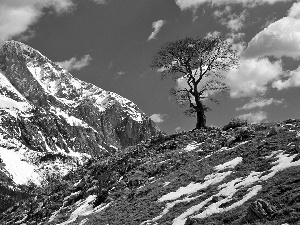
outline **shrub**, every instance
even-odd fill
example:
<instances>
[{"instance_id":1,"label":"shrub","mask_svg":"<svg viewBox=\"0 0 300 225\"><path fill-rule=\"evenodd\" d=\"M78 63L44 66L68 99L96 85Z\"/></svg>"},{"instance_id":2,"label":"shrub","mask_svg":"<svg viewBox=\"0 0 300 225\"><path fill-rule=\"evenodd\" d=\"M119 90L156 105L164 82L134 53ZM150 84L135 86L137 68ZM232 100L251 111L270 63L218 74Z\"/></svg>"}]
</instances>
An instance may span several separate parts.
<instances>
[{"instance_id":1,"label":"shrub","mask_svg":"<svg viewBox=\"0 0 300 225\"><path fill-rule=\"evenodd\" d=\"M247 126L248 124L247 120L243 120L238 118L233 118L228 124L223 127L223 130L226 131L230 129L231 128L233 129L239 127Z\"/></svg>"}]
</instances>

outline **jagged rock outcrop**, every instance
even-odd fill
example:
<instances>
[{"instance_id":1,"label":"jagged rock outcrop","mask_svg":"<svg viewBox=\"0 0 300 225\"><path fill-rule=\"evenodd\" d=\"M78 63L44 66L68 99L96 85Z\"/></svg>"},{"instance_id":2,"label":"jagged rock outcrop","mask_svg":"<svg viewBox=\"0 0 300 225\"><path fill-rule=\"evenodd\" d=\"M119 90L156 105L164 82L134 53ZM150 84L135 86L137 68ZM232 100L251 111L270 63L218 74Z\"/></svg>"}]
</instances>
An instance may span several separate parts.
<instances>
[{"instance_id":1,"label":"jagged rock outcrop","mask_svg":"<svg viewBox=\"0 0 300 225\"><path fill-rule=\"evenodd\" d=\"M257 199L256 201L252 202L249 206L247 210L247 213L244 218L244 223L251 222L258 220L270 219L271 218L276 214L276 212L275 208L271 206L268 202L262 199Z\"/></svg>"},{"instance_id":2,"label":"jagged rock outcrop","mask_svg":"<svg viewBox=\"0 0 300 225\"><path fill-rule=\"evenodd\" d=\"M139 110L135 104L124 98L114 93L103 90L93 85L81 81L73 77L70 73L51 61L34 49L19 42L11 41L4 43L0 51L0 67L6 78L12 85L26 100L33 110L39 111L41 107L47 113L52 112L57 115L62 110L60 117L65 113L82 121L99 133L98 138L107 143L117 147L126 147L137 143L149 137L159 133L158 129L146 115ZM9 91L8 96L16 101L22 100ZM0 91L5 92L7 88L0 90Z\"/></svg>"},{"instance_id":3,"label":"jagged rock outcrop","mask_svg":"<svg viewBox=\"0 0 300 225\"><path fill-rule=\"evenodd\" d=\"M125 98L75 78L67 71L44 56L38 51L22 43L14 41L3 42L0 49L0 156L6 165L7 170L13 173L17 173L9 163L12 154L20 160L34 165L33 171L41 169L41 158L77 158L79 161L84 157L107 155L118 150L135 144L150 137L161 133L158 127L133 103ZM9 148L12 152L6 152Z\"/></svg>"}]
</instances>

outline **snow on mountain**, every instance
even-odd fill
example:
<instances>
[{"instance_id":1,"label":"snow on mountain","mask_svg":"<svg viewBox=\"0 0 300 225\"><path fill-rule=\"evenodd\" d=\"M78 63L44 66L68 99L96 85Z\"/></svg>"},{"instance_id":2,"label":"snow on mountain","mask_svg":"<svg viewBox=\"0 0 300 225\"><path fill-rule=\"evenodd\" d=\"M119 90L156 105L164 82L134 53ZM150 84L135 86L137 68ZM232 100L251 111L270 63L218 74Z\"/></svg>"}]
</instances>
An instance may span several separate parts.
<instances>
[{"instance_id":1,"label":"snow on mountain","mask_svg":"<svg viewBox=\"0 0 300 225\"><path fill-rule=\"evenodd\" d=\"M17 151L12 150L4 148L0 148L0 156L5 166L5 168L9 173L16 184L25 184L29 181L31 181L39 185L41 181L41 177L37 171L37 167L23 160L25 159L24 154L23 156L24 149Z\"/></svg>"},{"instance_id":2,"label":"snow on mountain","mask_svg":"<svg viewBox=\"0 0 300 225\"><path fill-rule=\"evenodd\" d=\"M120 149L137 143L161 132L157 126L131 101L116 94L82 81L74 77L67 71L47 58L38 51L22 43L14 41L3 42L0 48L0 134L1 138L0 147L0 159L5 165L6 174L16 184L25 184L31 181L37 183L50 171L60 174L65 174L72 168L90 157L107 155Z\"/></svg>"}]
</instances>

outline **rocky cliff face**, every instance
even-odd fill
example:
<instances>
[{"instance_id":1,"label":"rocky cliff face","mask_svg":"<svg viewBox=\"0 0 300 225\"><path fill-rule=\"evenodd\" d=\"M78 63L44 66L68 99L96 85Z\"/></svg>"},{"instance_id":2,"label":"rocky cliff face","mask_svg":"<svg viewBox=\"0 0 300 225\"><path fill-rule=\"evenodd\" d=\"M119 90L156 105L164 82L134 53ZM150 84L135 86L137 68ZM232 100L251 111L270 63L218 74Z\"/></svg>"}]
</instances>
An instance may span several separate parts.
<instances>
[{"instance_id":1,"label":"rocky cliff face","mask_svg":"<svg viewBox=\"0 0 300 225\"><path fill-rule=\"evenodd\" d=\"M117 150L137 143L150 137L161 133L158 127L132 102L114 93L107 91L75 78L67 71L44 56L38 51L24 44L14 41L7 41L0 46L0 140L0 158L6 166L6 175L11 177L16 182L18 175L18 171L21 167L14 167L9 159L13 156L34 166L33 171L39 170L42 162L47 163L46 158L57 160L65 157L71 160L75 157L77 162L85 157L106 155ZM33 173L25 175L29 179L33 179ZM22 179L17 182L24 183L26 179Z\"/></svg>"}]
</instances>

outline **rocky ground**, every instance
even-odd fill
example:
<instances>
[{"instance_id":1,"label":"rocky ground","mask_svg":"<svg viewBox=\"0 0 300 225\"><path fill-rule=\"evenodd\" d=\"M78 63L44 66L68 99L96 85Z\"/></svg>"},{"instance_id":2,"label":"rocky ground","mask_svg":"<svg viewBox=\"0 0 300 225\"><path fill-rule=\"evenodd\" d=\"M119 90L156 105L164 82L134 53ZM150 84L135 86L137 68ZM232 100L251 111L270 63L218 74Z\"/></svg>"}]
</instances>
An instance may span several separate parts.
<instances>
[{"instance_id":1,"label":"rocky ground","mask_svg":"<svg viewBox=\"0 0 300 225\"><path fill-rule=\"evenodd\" d=\"M131 224L152 225L157 224L190 225L203 224L207 225L236 224L286 224L300 224L300 120L288 120L280 123L249 125L240 121L234 121L222 128L210 128L180 133L168 136L154 137L138 145L131 147L107 157L92 159L81 168L68 174L67 176L50 179L48 184L41 188L33 186L28 188L25 192L30 197L18 203L0 215L0 224L99 224L108 225Z\"/></svg>"}]
</instances>

